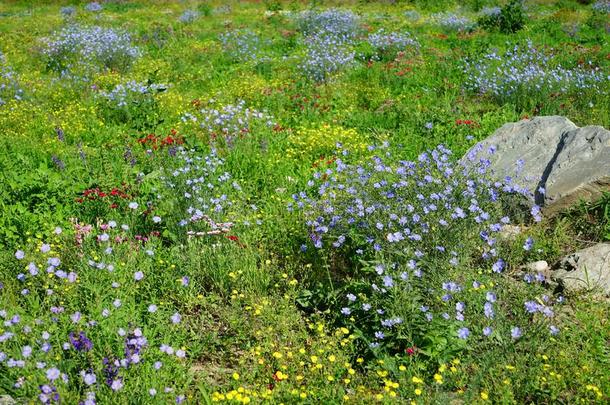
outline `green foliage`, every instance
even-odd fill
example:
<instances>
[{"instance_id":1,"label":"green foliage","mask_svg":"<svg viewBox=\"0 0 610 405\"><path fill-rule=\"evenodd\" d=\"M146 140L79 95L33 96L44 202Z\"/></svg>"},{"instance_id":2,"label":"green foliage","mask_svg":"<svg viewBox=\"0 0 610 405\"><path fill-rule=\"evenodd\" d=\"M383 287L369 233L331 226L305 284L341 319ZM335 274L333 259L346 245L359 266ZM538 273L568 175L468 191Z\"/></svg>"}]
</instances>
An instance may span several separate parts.
<instances>
[{"instance_id":1,"label":"green foliage","mask_svg":"<svg viewBox=\"0 0 610 405\"><path fill-rule=\"evenodd\" d=\"M502 9L500 17L499 26L500 31L507 34L516 32L523 28L526 22L526 15L523 4L523 0L510 0Z\"/></svg>"},{"instance_id":2,"label":"green foliage","mask_svg":"<svg viewBox=\"0 0 610 405\"><path fill-rule=\"evenodd\" d=\"M431 15L440 12L451 22L497 4L491 0L310 2L264 0L230 5L222 1L165 2L106 0L99 13L85 11L86 2L76 2L73 16L65 18L57 1L4 2L0 7L1 69L0 94L0 393L21 402L37 401L45 384L54 386L62 403L99 403L342 403L603 403L609 398L608 304L583 295L557 296L549 284L524 281L523 265L540 259L555 263L563 255L592 242L610 240L610 195L553 220L532 223L528 211L513 198L478 204L491 214L508 215L522 232L496 242L494 256L481 238L482 225L473 218L445 231L435 224L423 235L419 251L429 254L420 264L426 275L384 295L373 289L379 262L407 272L415 251L388 243L386 229L378 230L381 208L368 216L374 230L348 226L346 245L318 250L311 248L313 225L287 206L312 183L347 181L367 183L357 175L336 172L339 161L360 168L373 156L391 160L392 168L442 144L454 151L454 160L505 123L537 115L565 115L578 124L610 126L608 81L599 80L596 87L580 89L572 85L536 88L518 80L515 93L505 97L469 89L464 62L529 41L543 55L554 55L547 70L559 66L584 72L608 71L607 17L576 2L528 2L527 16L518 1L507 2L496 19L480 23L486 30L441 30ZM350 293L367 295L368 301L405 320L403 327L385 330L387 343L371 349L382 315L340 314ZM419 202L415 185L400 192L402 202L387 202L373 185L364 202L380 201L400 213ZM454 295L466 305L464 322L456 319L456 301L445 301L441 284L450 279L464 287ZM549 336L548 319L523 307L530 300L553 307L558 334ZM492 336L480 336L489 321L482 312L490 291L498 295ZM305 61L312 71L325 63L324 83L309 80L302 74ZM437 247L456 251L459 266L448 265ZM396 173L372 173L376 183L399 181ZM81 331L92 344L89 351L71 342ZM456 196L466 188L458 181L455 200L467 211L471 199ZM298 30L301 11L314 10L304 26L308 37ZM137 333L147 338L137 357L132 358ZM55 367L69 378L50 381L46 373ZM179 22L184 10L196 10L200 18ZM347 207L347 191L337 188L334 199ZM397 34L387 42L370 39L374 33ZM372 251L371 235L382 239L383 251ZM506 262L503 274L492 271L499 256ZM472 335L465 340L457 334L466 323ZM511 338L512 327L522 326L523 337ZM355 53L337 60L336 48ZM309 196L316 202L326 194L316 191ZM341 156L336 142L352 152ZM333 216L324 211L310 220ZM420 307L429 306L430 322ZM388 142L388 149L368 149Z\"/></svg>"},{"instance_id":3,"label":"green foliage","mask_svg":"<svg viewBox=\"0 0 610 405\"><path fill-rule=\"evenodd\" d=\"M478 20L478 25L487 30L492 31L496 30L505 34L512 34L522 29L525 25L527 21L527 17L522 0L511 0L505 5L499 9L488 9L490 11L481 15Z\"/></svg>"}]
</instances>

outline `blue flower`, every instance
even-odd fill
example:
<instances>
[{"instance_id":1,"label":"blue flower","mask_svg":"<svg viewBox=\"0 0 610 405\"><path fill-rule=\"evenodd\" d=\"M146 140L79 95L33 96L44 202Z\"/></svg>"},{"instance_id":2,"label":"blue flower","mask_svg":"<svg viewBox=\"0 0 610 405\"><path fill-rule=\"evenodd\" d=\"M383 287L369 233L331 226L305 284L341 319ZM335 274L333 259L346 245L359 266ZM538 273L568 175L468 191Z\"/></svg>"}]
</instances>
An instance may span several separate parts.
<instances>
[{"instance_id":1,"label":"blue flower","mask_svg":"<svg viewBox=\"0 0 610 405\"><path fill-rule=\"evenodd\" d=\"M469 329L465 327L463 327L458 330L457 334L460 339L466 339L469 337L470 333Z\"/></svg>"}]
</instances>

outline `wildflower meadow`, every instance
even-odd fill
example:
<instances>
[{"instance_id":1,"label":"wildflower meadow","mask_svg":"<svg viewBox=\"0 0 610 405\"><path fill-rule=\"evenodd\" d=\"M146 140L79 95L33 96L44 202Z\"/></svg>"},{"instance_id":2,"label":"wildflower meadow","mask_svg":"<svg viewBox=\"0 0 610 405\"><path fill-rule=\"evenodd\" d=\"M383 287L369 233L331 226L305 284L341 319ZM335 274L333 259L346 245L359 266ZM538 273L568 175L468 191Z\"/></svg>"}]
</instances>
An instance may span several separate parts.
<instances>
[{"instance_id":1,"label":"wildflower meadow","mask_svg":"<svg viewBox=\"0 0 610 405\"><path fill-rule=\"evenodd\" d=\"M593 202L580 202L552 217L527 200L545 191L522 188L519 161L512 176L495 180L490 161L496 150L479 144L504 124L540 116L562 115L579 125L610 127L610 2L602 0L534 0L260 1L164 0L49 1L15 0L0 3L0 404L207 404L211 403L356 404L601 404L610 402L610 300L594 291L566 292L535 263L553 263L574 250L610 240L610 193Z\"/></svg>"}]
</instances>

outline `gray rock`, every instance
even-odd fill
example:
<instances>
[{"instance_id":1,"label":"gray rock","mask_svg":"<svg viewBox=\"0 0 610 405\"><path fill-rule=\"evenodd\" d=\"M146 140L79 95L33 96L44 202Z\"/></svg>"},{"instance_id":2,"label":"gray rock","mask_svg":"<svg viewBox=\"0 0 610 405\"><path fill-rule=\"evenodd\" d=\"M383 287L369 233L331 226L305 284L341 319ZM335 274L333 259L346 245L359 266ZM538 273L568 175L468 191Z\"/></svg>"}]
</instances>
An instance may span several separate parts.
<instances>
[{"instance_id":1,"label":"gray rock","mask_svg":"<svg viewBox=\"0 0 610 405\"><path fill-rule=\"evenodd\" d=\"M7 395L0 395L0 405L12 405L17 403L11 396Z\"/></svg>"},{"instance_id":2,"label":"gray rock","mask_svg":"<svg viewBox=\"0 0 610 405\"><path fill-rule=\"evenodd\" d=\"M604 191L610 190L610 132L600 126L588 126L567 132L564 136L564 145L552 166L546 183L547 195L544 203L547 207L544 213L551 214L558 212L575 204L580 200L593 201L601 197Z\"/></svg>"},{"instance_id":3,"label":"gray rock","mask_svg":"<svg viewBox=\"0 0 610 405\"><path fill-rule=\"evenodd\" d=\"M509 176L515 185L526 190L530 203L543 206L545 214L552 215L572 205L580 200L592 201L600 197L605 190L610 190L610 131L598 126L590 126L579 128L567 118L558 116L547 116L506 124L488 138L471 149L461 160L465 165L470 166L485 159L489 161L489 172L495 180L504 181Z\"/></svg>"},{"instance_id":4,"label":"gray rock","mask_svg":"<svg viewBox=\"0 0 610 405\"><path fill-rule=\"evenodd\" d=\"M522 227L517 225L514 225L507 224L503 225L499 233L499 238L503 240L507 240L512 241L516 239L522 232Z\"/></svg>"},{"instance_id":5,"label":"gray rock","mask_svg":"<svg viewBox=\"0 0 610 405\"><path fill-rule=\"evenodd\" d=\"M555 271L553 272L552 277L563 289L569 292L586 291L599 291L610 297L610 243L601 243L567 256L560 261Z\"/></svg>"},{"instance_id":6,"label":"gray rock","mask_svg":"<svg viewBox=\"0 0 610 405\"><path fill-rule=\"evenodd\" d=\"M548 263L546 261L542 260L538 261L527 264L526 267L529 270L536 272L545 272L549 267Z\"/></svg>"}]
</instances>

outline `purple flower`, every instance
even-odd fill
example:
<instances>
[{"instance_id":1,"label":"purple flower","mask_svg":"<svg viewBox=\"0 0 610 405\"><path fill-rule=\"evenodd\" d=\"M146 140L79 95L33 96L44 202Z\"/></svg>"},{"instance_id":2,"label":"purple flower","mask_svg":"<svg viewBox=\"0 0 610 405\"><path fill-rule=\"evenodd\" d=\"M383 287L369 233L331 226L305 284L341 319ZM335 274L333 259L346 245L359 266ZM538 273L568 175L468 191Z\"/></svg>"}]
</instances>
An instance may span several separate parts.
<instances>
[{"instance_id":1,"label":"purple flower","mask_svg":"<svg viewBox=\"0 0 610 405\"><path fill-rule=\"evenodd\" d=\"M521 337L522 336L522 332L520 328L518 327L515 327L511 328L511 336L513 339L517 339Z\"/></svg>"},{"instance_id":2,"label":"purple flower","mask_svg":"<svg viewBox=\"0 0 610 405\"><path fill-rule=\"evenodd\" d=\"M21 250L17 250L15 253L15 257L19 260L21 260L25 257L25 253Z\"/></svg>"},{"instance_id":3,"label":"purple flower","mask_svg":"<svg viewBox=\"0 0 610 405\"><path fill-rule=\"evenodd\" d=\"M31 356L32 350L31 346L30 346L27 345L22 348L22 356L25 358L27 358Z\"/></svg>"},{"instance_id":4,"label":"purple flower","mask_svg":"<svg viewBox=\"0 0 610 405\"><path fill-rule=\"evenodd\" d=\"M541 213L541 209L538 205L534 205L531 210L531 214L534 218L535 223L536 222L540 222L542 219Z\"/></svg>"},{"instance_id":5,"label":"purple flower","mask_svg":"<svg viewBox=\"0 0 610 405\"><path fill-rule=\"evenodd\" d=\"M69 337L70 341L72 345L77 351L86 352L90 351L93 347L92 343L87 337L84 332L80 331L77 336L72 332L70 332Z\"/></svg>"},{"instance_id":6,"label":"purple flower","mask_svg":"<svg viewBox=\"0 0 610 405\"><path fill-rule=\"evenodd\" d=\"M505 267L505 263L503 259L499 259L492 267L492 270L496 273L501 273Z\"/></svg>"},{"instance_id":7,"label":"purple flower","mask_svg":"<svg viewBox=\"0 0 610 405\"><path fill-rule=\"evenodd\" d=\"M60 370L54 367L52 368L51 368L46 371L46 376L48 380L53 381L57 380L60 376Z\"/></svg>"},{"instance_id":8,"label":"purple flower","mask_svg":"<svg viewBox=\"0 0 610 405\"><path fill-rule=\"evenodd\" d=\"M118 391L123 388L123 385L122 380L120 377L119 379L113 380L110 385L110 387L114 392Z\"/></svg>"},{"instance_id":9,"label":"purple flower","mask_svg":"<svg viewBox=\"0 0 610 405\"><path fill-rule=\"evenodd\" d=\"M494 318L494 312L493 305L491 302L487 301L484 305L484 313L487 318L492 319Z\"/></svg>"},{"instance_id":10,"label":"purple flower","mask_svg":"<svg viewBox=\"0 0 610 405\"><path fill-rule=\"evenodd\" d=\"M534 244L534 240L530 237L528 237L525 242L523 246L523 249L527 251L530 251L532 248Z\"/></svg>"},{"instance_id":11,"label":"purple flower","mask_svg":"<svg viewBox=\"0 0 610 405\"><path fill-rule=\"evenodd\" d=\"M94 385L97 379L96 376L93 372L90 371L88 372L83 371L81 371L81 375L85 384L89 386Z\"/></svg>"},{"instance_id":12,"label":"purple flower","mask_svg":"<svg viewBox=\"0 0 610 405\"><path fill-rule=\"evenodd\" d=\"M488 326L484 328L483 331L484 336L490 336L493 331L491 327Z\"/></svg>"},{"instance_id":13,"label":"purple flower","mask_svg":"<svg viewBox=\"0 0 610 405\"><path fill-rule=\"evenodd\" d=\"M142 271L138 271L134 273L134 279L137 281L139 281L143 279L144 277L144 273Z\"/></svg>"},{"instance_id":14,"label":"purple flower","mask_svg":"<svg viewBox=\"0 0 610 405\"><path fill-rule=\"evenodd\" d=\"M528 313L537 313L540 308L539 304L533 301L528 301L524 303L525 307L525 308Z\"/></svg>"},{"instance_id":15,"label":"purple flower","mask_svg":"<svg viewBox=\"0 0 610 405\"><path fill-rule=\"evenodd\" d=\"M175 313L171 316L170 320L171 318L172 323L177 324L181 322L181 315L179 313Z\"/></svg>"},{"instance_id":16,"label":"purple flower","mask_svg":"<svg viewBox=\"0 0 610 405\"><path fill-rule=\"evenodd\" d=\"M460 328L457 333L459 338L464 340L468 338L470 334L470 332L468 328L464 327L462 328Z\"/></svg>"},{"instance_id":17,"label":"purple flower","mask_svg":"<svg viewBox=\"0 0 610 405\"><path fill-rule=\"evenodd\" d=\"M383 283L386 288L390 288L394 286L394 283L392 277L388 275L385 275L383 279Z\"/></svg>"}]
</instances>

